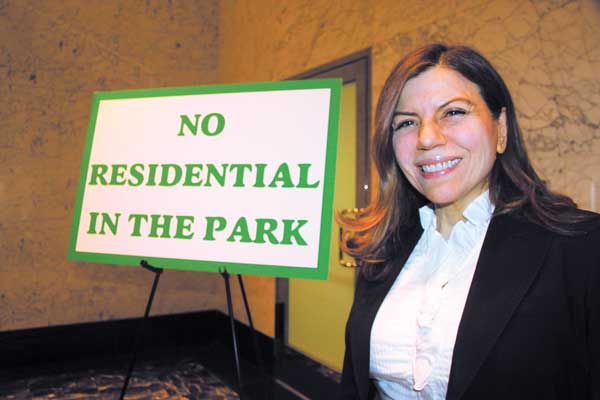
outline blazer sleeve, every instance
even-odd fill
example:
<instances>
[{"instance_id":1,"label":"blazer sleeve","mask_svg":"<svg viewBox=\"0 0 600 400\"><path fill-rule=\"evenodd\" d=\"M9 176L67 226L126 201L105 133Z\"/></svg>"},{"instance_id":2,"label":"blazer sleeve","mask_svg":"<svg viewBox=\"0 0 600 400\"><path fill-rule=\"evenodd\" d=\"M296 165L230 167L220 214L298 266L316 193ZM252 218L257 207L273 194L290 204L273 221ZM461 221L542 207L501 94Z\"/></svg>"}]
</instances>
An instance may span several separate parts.
<instances>
[{"instance_id":1,"label":"blazer sleeve","mask_svg":"<svg viewBox=\"0 0 600 400\"><path fill-rule=\"evenodd\" d=\"M375 302L364 301L366 297L373 297L373 291L360 273L357 278L353 304L350 311L346 325L345 336L345 351L342 374L342 378L338 398L340 400L363 400L372 399L375 393L375 389L368 376L369 360L368 353L363 346L368 346L373 313L377 309L367 305L377 303Z\"/></svg>"},{"instance_id":2,"label":"blazer sleeve","mask_svg":"<svg viewBox=\"0 0 600 400\"><path fill-rule=\"evenodd\" d=\"M368 375L366 380L362 375L365 369L357 371L355 367L356 356L363 350L359 347L353 349L353 343L360 346L365 340L369 340L369 336L363 337L359 328L366 328L365 313L368 313L364 306L364 302L359 300L366 296L365 289L365 280L360 272L357 276L353 302L347 321L345 331L345 351L343 365L341 384L339 388L338 400L365 400L364 396L370 396L369 390L365 385L369 386ZM367 359L367 369L368 367L368 357ZM371 332L369 327L368 332ZM361 392L364 393L361 397Z\"/></svg>"},{"instance_id":3,"label":"blazer sleeve","mask_svg":"<svg viewBox=\"0 0 600 400\"><path fill-rule=\"evenodd\" d=\"M346 329L345 340L345 352L343 366L341 384L339 388L338 400L350 400L359 399L358 394L358 389L356 383L355 376L352 363L352 359L348 325L351 323L349 319Z\"/></svg>"},{"instance_id":4,"label":"blazer sleeve","mask_svg":"<svg viewBox=\"0 0 600 400\"><path fill-rule=\"evenodd\" d=\"M586 339L588 344L589 366L589 375L588 379L589 385L589 398L593 400L600 400L600 251L596 250L592 263L591 263L587 281L586 296L587 300L586 303L587 330ZM593 236L594 240L590 244L596 248L600 245L600 232L596 231Z\"/></svg>"}]
</instances>

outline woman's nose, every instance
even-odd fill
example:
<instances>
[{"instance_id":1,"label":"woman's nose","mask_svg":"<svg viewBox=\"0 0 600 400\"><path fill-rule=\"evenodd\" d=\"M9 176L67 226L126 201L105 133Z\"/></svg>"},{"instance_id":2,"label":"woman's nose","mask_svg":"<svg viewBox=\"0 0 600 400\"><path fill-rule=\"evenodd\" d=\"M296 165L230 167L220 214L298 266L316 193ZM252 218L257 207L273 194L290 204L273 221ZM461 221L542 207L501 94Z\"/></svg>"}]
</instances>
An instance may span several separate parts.
<instances>
[{"instance_id":1,"label":"woman's nose","mask_svg":"<svg viewBox=\"0 0 600 400\"><path fill-rule=\"evenodd\" d=\"M435 147L446 143L446 138L442 131L440 126L434 121L428 121L424 120L421 124L419 128L417 145L419 149L426 150L431 149Z\"/></svg>"}]
</instances>

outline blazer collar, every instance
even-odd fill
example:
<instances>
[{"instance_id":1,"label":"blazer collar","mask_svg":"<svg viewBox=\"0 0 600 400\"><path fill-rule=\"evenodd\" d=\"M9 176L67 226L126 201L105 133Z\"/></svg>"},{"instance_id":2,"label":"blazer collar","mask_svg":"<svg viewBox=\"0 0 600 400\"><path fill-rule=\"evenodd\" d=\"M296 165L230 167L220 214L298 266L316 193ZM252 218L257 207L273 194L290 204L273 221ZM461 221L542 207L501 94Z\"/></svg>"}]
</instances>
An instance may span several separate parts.
<instances>
[{"instance_id":1,"label":"blazer collar","mask_svg":"<svg viewBox=\"0 0 600 400\"><path fill-rule=\"evenodd\" d=\"M465 392L537 275L550 245L552 236L547 231L515 216L506 215L493 217L487 232L468 295L456 338L446 400L458 400Z\"/></svg>"}]
</instances>

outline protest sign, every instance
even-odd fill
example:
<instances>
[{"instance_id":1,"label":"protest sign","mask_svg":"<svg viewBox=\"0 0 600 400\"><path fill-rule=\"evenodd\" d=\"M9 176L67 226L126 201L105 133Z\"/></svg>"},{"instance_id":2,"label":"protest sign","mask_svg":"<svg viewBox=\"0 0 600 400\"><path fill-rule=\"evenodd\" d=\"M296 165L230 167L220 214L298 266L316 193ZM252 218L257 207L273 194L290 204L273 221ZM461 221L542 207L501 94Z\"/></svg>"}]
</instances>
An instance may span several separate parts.
<instances>
[{"instance_id":1,"label":"protest sign","mask_svg":"<svg viewBox=\"0 0 600 400\"><path fill-rule=\"evenodd\" d=\"M327 279L341 79L316 80L156 89L95 93L83 158L68 253L71 260L136 265L143 259L158 267L210 271L226 268L229 272L273 276Z\"/></svg>"}]
</instances>

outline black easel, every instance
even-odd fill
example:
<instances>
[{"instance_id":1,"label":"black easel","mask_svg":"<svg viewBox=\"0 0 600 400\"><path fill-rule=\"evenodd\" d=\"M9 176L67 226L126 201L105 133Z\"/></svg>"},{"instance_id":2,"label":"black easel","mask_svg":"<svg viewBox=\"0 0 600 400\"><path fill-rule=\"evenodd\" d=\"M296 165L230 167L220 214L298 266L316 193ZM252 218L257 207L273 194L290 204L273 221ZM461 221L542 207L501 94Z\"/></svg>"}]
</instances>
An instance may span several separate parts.
<instances>
[{"instance_id":1,"label":"black easel","mask_svg":"<svg viewBox=\"0 0 600 400\"><path fill-rule=\"evenodd\" d=\"M252 330L253 344L254 349L258 365L259 365L259 371L261 376L265 391L266 391L266 376L264 368L264 364L258 342L258 338L256 330L255 330L245 290L242 277L239 273L238 275L238 281L241 291L248 320L251 330Z\"/></svg>"},{"instance_id":2,"label":"black easel","mask_svg":"<svg viewBox=\"0 0 600 400\"><path fill-rule=\"evenodd\" d=\"M238 392L240 400L243 400L243 382L240 365L240 361L235 324L234 313L232 304L231 291L229 281L229 274L225 268L220 273L224 280L226 290L227 304L233 343L235 363L237 375L238 385Z\"/></svg>"},{"instance_id":3,"label":"black easel","mask_svg":"<svg viewBox=\"0 0 600 400\"><path fill-rule=\"evenodd\" d=\"M224 269L219 271L224 280L225 285L229 316L232 335L237 376L240 400L243 400L243 382L240 365L240 359L235 326L235 321L231 295L231 290L229 282L229 274L226 269ZM265 395L267 390L266 380L266 376L264 368L264 364L259 347L257 334L253 322L243 282L242 276L238 273L238 281L242 295L246 313L250 327L252 331L253 341L253 345L259 369Z\"/></svg>"},{"instance_id":4,"label":"black easel","mask_svg":"<svg viewBox=\"0 0 600 400\"><path fill-rule=\"evenodd\" d=\"M129 367L120 396L120 400L124 399L132 372L136 362L139 343L139 338L142 333L148 318L160 276L164 272L162 268L153 267L143 259L140 264L143 268L154 273L155 275L152 287L147 304L144 316L138 327L134 340L132 356ZM229 274L226 269L219 271L224 280L225 284L230 323L232 335L237 376L239 391L239 399L243 400L243 383L240 365L240 359L237 339L229 278ZM238 274L238 282L240 287L249 324L251 328L253 337L253 344L259 368L265 391L266 387L264 365L259 346L256 330L255 330L243 282L242 276Z\"/></svg>"},{"instance_id":5,"label":"black easel","mask_svg":"<svg viewBox=\"0 0 600 400\"><path fill-rule=\"evenodd\" d=\"M140 264L143 268L154 273L155 275L152 287L146 307L145 313L142 321L138 324L138 328L134 338L134 342L132 356L128 370L120 396L120 400L123 400L128 386L129 382L137 357L139 342L139 338L142 333L148 318L160 276L164 269L153 267L144 260L142 260Z\"/></svg>"}]
</instances>

